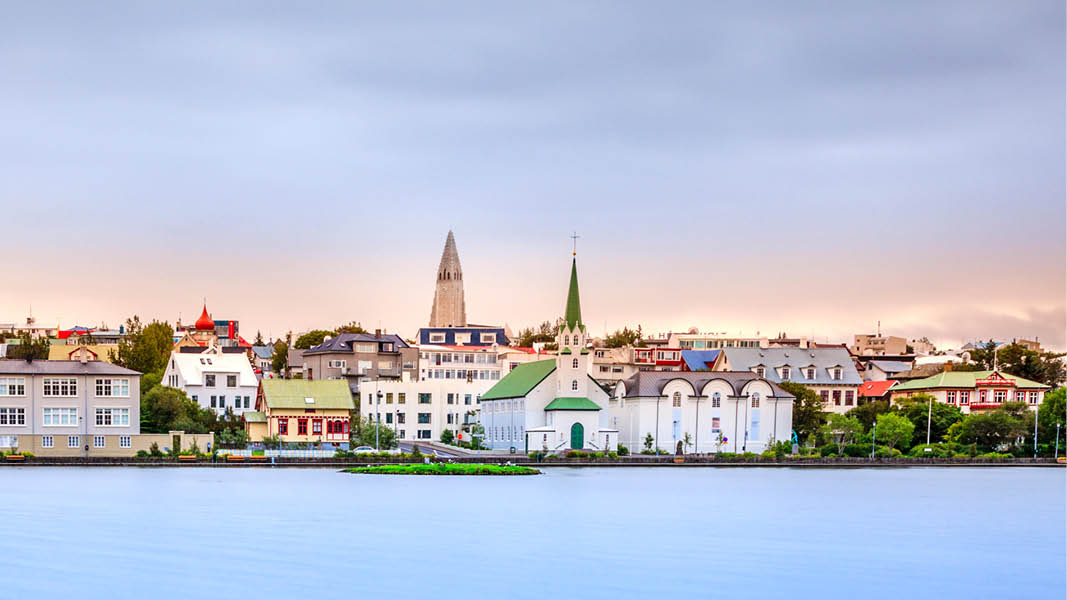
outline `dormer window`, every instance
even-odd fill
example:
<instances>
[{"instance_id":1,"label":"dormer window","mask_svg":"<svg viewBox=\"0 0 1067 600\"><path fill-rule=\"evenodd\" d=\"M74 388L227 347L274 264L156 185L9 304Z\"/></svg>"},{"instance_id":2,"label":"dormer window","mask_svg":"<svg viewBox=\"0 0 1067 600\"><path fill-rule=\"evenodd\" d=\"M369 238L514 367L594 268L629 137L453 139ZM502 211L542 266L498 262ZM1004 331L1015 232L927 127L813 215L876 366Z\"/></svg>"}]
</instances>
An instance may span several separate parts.
<instances>
[{"instance_id":1,"label":"dormer window","mask_svg":"<svg viewBox=\"0 0 1067 600\"><path fill-rule=\"evenodd\" d=\"M841 380L842 378L842 372L841 368L834 368L832 371L832 379L835 380Z\"/></svg>"},{"instance_id":2,"label":"dormer window","mask_svg":"<svg viewBox=\"0 0 1067 600\"><path fill-rule=\"evenodd\" d=\"M762 366L758 366L760 367L756 367L755 372L757 376L761 378L765 377L765 368Z\"/></svg>"},{"instance_id":3,"label":"dormer window","mask_svg":"<svg viewBox=\"0 0 1067 600\"><path fill-rule=\"evenodd\" d=\"M788 366L783 366L781 369L781 377L784 381L785 380L789 379L791 374L791 368Z\"/></svg>"},{"instance_id":4,"label":"dormer window","mask_svg":"<svg viewBox=\"0 0 1067 600\"><path fill-rule=\"evenodd\" d=\"M816 369L813 367L809 367L806 372L806 376L805 374L806 379L812 380L815 379L816 373Z\"/></svg>"}]
</instances>

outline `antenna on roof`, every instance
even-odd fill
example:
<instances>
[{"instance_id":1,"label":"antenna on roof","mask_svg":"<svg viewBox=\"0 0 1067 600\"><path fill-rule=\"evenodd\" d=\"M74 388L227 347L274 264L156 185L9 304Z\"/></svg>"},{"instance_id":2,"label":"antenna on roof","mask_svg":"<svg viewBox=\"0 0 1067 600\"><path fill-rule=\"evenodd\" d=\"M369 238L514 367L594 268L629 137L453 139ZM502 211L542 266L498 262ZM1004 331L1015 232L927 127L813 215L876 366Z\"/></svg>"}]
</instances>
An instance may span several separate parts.
<instances>
[{"instance_id":1,"label":"antenna on roof","mask_svg":"<svg viewBox=\"0 0 1067 600\"><path fill-rule=\"evenodd\" d=\"M880 329L880 320L878 320L877 323L877 337L881 338Z\"/></svg>"}]
</instances>

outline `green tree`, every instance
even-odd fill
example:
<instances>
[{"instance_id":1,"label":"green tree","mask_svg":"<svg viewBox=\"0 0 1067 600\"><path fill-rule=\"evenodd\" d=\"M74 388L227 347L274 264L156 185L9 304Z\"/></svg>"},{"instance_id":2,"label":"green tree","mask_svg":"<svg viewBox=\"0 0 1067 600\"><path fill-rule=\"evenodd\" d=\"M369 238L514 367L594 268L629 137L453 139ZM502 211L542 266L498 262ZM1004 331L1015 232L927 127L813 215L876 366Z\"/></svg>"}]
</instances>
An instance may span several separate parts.
<instances>
[{"instance_id":1,"label":"green tree","mask_svg":"<svg viewBox=\"0 0 1067 600\"><path fill-rule=\"evenodd\" d=\"M642 340L642 329L640 325L635 330L630 330L627 326L620 330L616 330L612 333L606 336L604 343L605 347L610 348L621 348L635 345Z\"/></svg>"},{"instance_id":2,"label":"green tree","mask_svg":"<svg viewBox=\"0 0 1067 600\"><path fill-rule=\"evenodd\" d=\"M1067 452L1067 402L1065 398L1067 388L1062 387L1046 393L1042 402L1038 409L1038 439L1039 443L1046 445L1051 449L1047 452L1054 452L1057 430L1057 422L1061 425L1059 429L1059 448L1062 456Z\"/></svg>"},{"instance_id":3,"label":"green tree","mask_svg":"<svg viewBox=\"0 0 1067 600\"><path fill-rule=\"evenodd\" d=\"M211 431L216 419L213 411L209 409L202 409L181 390L160 385L159 384L141 398L141 413L142 431L150 433L165 433L172 430L182 430L189 433L207 433Z\"/></svg>"},{"instance_id":4,"label":"green tree","mask_svg":"<svg viewBox=\"0 0 1067 600\"><path fill-rule=\"evenodd\" d=\"M870 431L873 424L880 415L891 412L890 404L889 400L873 400L860 405L848 411L845 415L854 417L862 423L865 431Z\"/></svg>"},{"instance_id":5,"label":"green tree","mask_svg":"<svg viewBox=\"0 0 1067 600\"><path fill-rule=\"evenodd\" d=\"M154 388L161 383L164 371L162 369L144 374L141 379L140 390L141 396L144 396Z\"/></svg>"},{"instance_id":6,"label":"green tree","mask_svg":"<svg viewBox=\"0 0 1067 600\"><path fill-rule=\"evenodd\" d=\"M915 425L907 418L898 414L890 413L884 413L877 416L876 441L885 445L891 450L899 445L906 449L911 443Z\"/></svg>"},{"instance_id":7,"label":"green tree","mask_svg":"<svg viewBox=\"0 0 1067 600\"><path fill-rule=\"evenodd\" d=\"M109 355L112 363L143 373L161 371L165 368L174 345L174 330L167 322L153 321L147 325L142 325L138 315L126 320L126 336L120 340L117 351L111 351Z\"/></svg>"},{"instance_id":8,"label":"green tree","mask_svg":"<svg viewBox=\"0 0 1067 600\"><path fill-rule=\"evenodd\" d=\"M793 405L793 430L797 433L797 440L804 440L818 431L825 419L824 405L820 396L809 388L794 382L783 382L777 385L796 398Z\"/></svg>"},{"instance_id":9,"label":"green tree","mask_svg":"<svg viewBox=\"0 0 1067 600\"><path fill-rule=\"evenodd\" d=\"M1013 415L1010 411L999 408L988 413L982 414L972 414L962 421L957 438L958 442L964 444L975 444L978 449L983 452L997 451L1011 448L1022 438L1026 435L1027 426L1023 420Z\"/></svg>"},{"instance_id":10,"label":"green tree","mask_svg":"<svg viewBox=\"0 0 1067 600\"><path fill-rule=\"evenodd\" d=\"M279 376L283 375L288 365L288 347L286 342L280 340L274 343L271 361L272 371Z\"/></svg>"},{"instance_id":11,"label":"green tree","mask_svg":"<svg viewBox=\"0 0 1067 600\"><path fill-rule=\"evenodd\" d=\"M347 324L337 327L334 331L334 335L338 335L342 333L359 334L363 334L368 333L360 324L354 321L352 321Z\"/></svg>"},{"instance_id":12,"label":"green tree","mask_svg":"<svg viewBox=\"0 0 1067 600\"><path fill-rule=\"evenodd\" d=\"M49 356L50 343L48 339L43 337L39 338L33 338L29 332L24 332L17 337L18 341L18 345L8 345L7 358L12 359L17 359L29 361L38 360L47 360Z\"/></svg>"},{"instance_id":13,"label":"green tree","mask_svg":"<svg viewBox=\"0 0 1067 600\"><path fill-rule=\"evenodd\" d=\"M524 347L529 347L536 343L549 343L554 342L556 334L556 327L549 321L544 321L536 328L526 328L520 331L515 342L517 346Z\"/></svg>"},{"instance_id":14,"label":"green tree","mask_svg":"<svg viewBox=\"0 0 1067 600\"><path fill-rule=\"evenodd\" d=\"M963 415L959 408L954 405L939 402L931 396L926 394L918 394L912 397L901 400L899 404L899 411L911 421L915 426L913 439L910 444L926 443L927 423L927 414L931 412L930 441L934 443L944 440L949 429L953 424L962 420Z\"/></svg>"},{"instance_id":15,"label":"green tree","mask_svg":"<svg viewBox=\"0 0 1067 600\"><path fill-rule=\"evenodd\" d=\"M440 436L440 441L445 444L454 444L455 440L455 436L451 429L444 429Z\"/></svg>"},{"instance_id":16,"label":"green tree","mask_svg":"<svg viewBox=\"0 0 1067 600\"><path fill-rule=\"evenodd\" d=\"M357 414L352 421L353 427L351 431L353 441L358 445L374 447L376 440L376 429L374 420ZM390 449L396 447L396 435L394 430L389 426L384 423L380 423L377 429L377 438L380 449Z\"/></svg>"},{"instance_id":17,"label":"green tree","mask_svg":"<svg viewBox=\"0 0 1067 600\"><path fill-rule=\"evenodd\" d=\"M856 418L847 416L842 414L831 413L826 422L819 430L820 435L836 444L838 448L838 454L842 453L845 446L854 443L858 436L863 433L863 426Z\"/></svg>"},{"instance_id":18,"label":"green tree","mask_svg":"<svg viewBox=\"0 0 1067 600\"><path fill-rule=\"evenodd\" d=\"M986 370L991 370L996 366L1001 373L1009 374L1052 386L1058 386L1067 381L1067 367L1061 359L1067 354L1030 350L1020 344L1014 343L997 348L996 344L992 340L983 347L970 352L972 360Z\"/></svg>"},{"instance_id":19,"label":"green tree","mask_svg":"<svg viewBox=\"0 0 1067 600\"><path fill-rule=\"evenodd\" d=\"M258 329L253 343L254 346L261 346L266 345L266 343L262 336L260 331Z\"/></svg>"},{"instance_id":20,"label":"green tree","mask_svg":"<svg viewBox=\"0 0 1067 600\"><path fill-rule=\"evenodd\" d=\"M647 433L643 441L644 451L648 452L652 451L652 447L655 440L651 433Z\"/></svg>"},{"instance_id":21,"label":"green tree","mask_svg":"<svg viewBox=\"0 0 1067 600\"><path fill-rule=\"evenodd\" d=\"M300 336L296 341L294 345L295 348L305 350L323 343L325 337L334 335L332 331L324 330L313 330Z\"/></svg>"}]
</instances>

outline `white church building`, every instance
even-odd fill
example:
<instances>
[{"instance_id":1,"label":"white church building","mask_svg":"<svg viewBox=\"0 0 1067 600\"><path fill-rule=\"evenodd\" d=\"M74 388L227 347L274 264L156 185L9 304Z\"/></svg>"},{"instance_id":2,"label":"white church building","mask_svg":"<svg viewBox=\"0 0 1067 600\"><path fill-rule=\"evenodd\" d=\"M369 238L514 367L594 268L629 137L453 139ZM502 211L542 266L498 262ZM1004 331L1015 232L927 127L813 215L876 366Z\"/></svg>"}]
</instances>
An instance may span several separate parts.
<instances>
[{"instance_id":1,"label":"white church building","mask_svg":"<svg viewBox=\"0 0 1067 600\"><path fill-rule=\"evenodd\" d=\"M576 259L573 259L565 314L557 333L558 353L555 358L520 364L482 396L480 422L485 430L485 444L493 449L526 453L536 451L559 452L571 449L606 451L615 450L618 443L618 431L609 425L608 407L611 396L590 376L590 352L586 347L589 335L581 317Z\"/></svg>"}]
</instances>

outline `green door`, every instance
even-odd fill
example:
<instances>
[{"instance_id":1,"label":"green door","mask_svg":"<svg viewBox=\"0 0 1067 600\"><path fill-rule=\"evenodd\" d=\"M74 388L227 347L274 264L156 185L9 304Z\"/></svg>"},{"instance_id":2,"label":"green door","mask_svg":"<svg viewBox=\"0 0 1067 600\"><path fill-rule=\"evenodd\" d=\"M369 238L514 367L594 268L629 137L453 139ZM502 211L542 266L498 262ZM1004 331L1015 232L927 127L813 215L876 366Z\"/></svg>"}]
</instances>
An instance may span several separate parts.
<instances>
[{"instance_id":1,"label":"green door","mask_svg":"<svg viewBox=\"0 0 1067 600\"><path fill-rule=\"evenodd\" d=\"M571 449L580 450L584 448L584 429L582 424L575 422L571 428Z\"/></svg>"}]
</instances>

